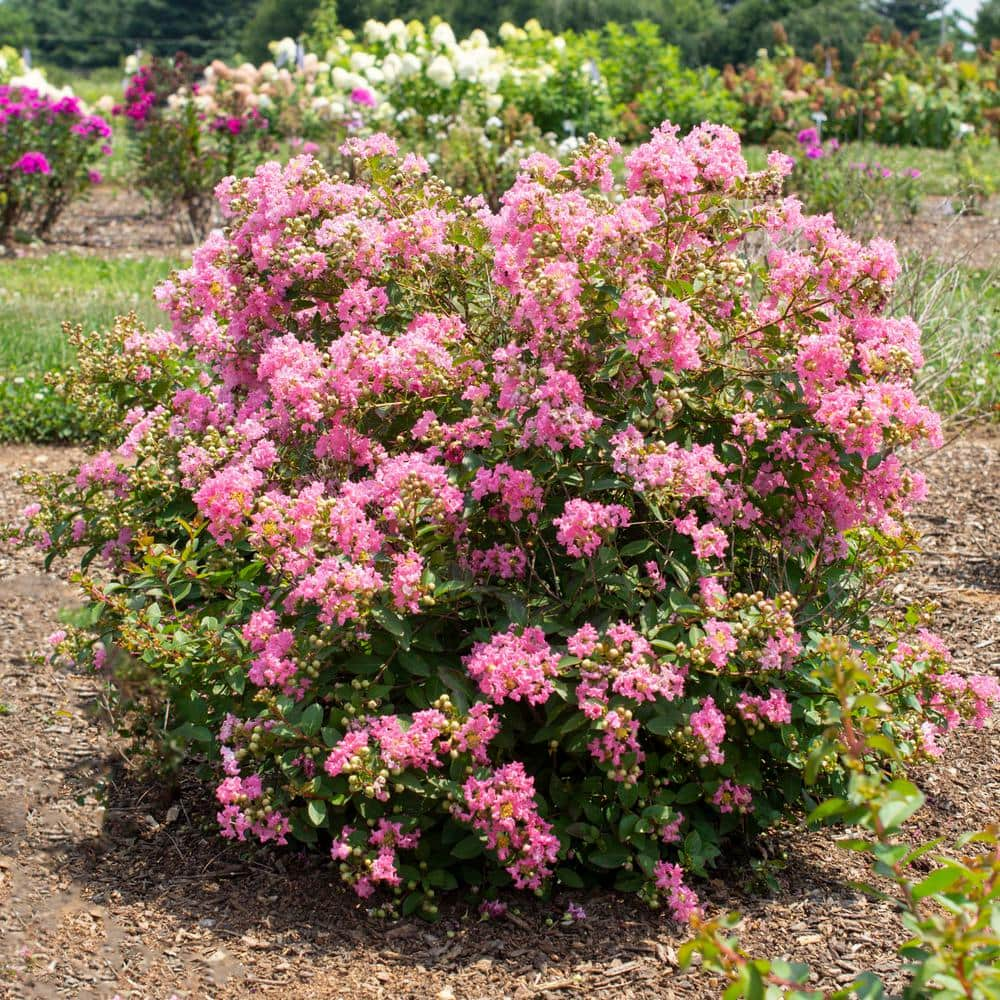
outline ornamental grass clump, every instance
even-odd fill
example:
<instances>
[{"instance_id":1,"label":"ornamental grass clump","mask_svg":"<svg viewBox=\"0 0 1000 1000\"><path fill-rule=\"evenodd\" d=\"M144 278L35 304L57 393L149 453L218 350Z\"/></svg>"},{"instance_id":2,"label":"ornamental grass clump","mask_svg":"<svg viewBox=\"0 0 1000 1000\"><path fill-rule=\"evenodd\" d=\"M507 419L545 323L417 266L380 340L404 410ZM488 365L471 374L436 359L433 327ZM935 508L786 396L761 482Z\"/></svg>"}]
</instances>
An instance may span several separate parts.
<instances>
[{"instance_id":1,"label":"ornamental grass clump","mask_svg":"<svg viewBox=\"0 0 1000 1000\"><path fill-rule=\"evenodd\" d=\"M218 187L227 228L214 233L157 293L171 326L151 331L127 317L104 337L76 337L82 359L67 388L113 442L68 477L42 478L21 541L81 556L90 627L56 638L58 654L92 659L100 670L144 669L150 684L131 716L136 731L201 755L217 767L218 824L227 839L316 845L362 898L381 891L390 909L435 915L434 892L465 882L488 893L505 884L532 890L605 881L689 918L699 907L688 877L706 874L727 838L745 839L814 798L843 787L848 775L827 732L842 711L827 663L848 640L862 662L868 709L909 754L935 754L941 732L985 717L997 686L951 674L947 654L916 611L897 624L878 599L915 544L904 514L925 489L899 453L909 445L940 442L938 418L913 395L912 372L922 364L917 326L885 312L899 267L890 243L859 244L779 191L792 162L774 153L765 172L749 173L734 131L704 124L682 138L668 123L625 159L623 182L613 178L617 144L591 139L567 167L540 153L529 157L496 213L456 196L384 136L347 141L352 176L330 176L307 155Z\"/></svg>"}]
</instances>

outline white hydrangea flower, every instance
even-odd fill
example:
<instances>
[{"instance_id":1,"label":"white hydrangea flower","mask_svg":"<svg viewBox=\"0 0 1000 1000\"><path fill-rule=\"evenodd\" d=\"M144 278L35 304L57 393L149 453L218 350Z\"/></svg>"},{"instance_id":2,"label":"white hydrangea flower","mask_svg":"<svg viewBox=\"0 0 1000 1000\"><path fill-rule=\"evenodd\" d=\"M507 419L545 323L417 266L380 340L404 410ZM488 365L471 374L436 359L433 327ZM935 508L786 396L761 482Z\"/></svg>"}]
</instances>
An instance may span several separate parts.
<instances>
[{"instance_id":1,"label":"white hydrangea flower","mask_svg":"<svg viewBox=\"0 0 1000 1000\"><path fill-rule=\"evenodd\" d=\"M271 42L268 47L274 57L276 62L280 64L290 64L294 63L296 58L297 46L295 40L290 37L285 37L277 41Z\"/></svg>"},{"instance_id":2,"label":"white hydrangea flower","mask_svg":"<svg viewBox=\"0 0 1000 1000\"><path fill-rule=\"evenodd\" d=\"M359 73L376 63L376 57L371 53L359 50L352 53L350 60L351 69Z\"/></svg>"},{"instance_id":3,"label":"white hydrangea flower","mask_svg":"<svg viewBox=\"0 0 1000 1000\"><path fill-rule=\"evenodd\" d=\"M431 40L435 47L453 49L457 44L453 30L449 24L442 22L435 26L431 35Z\"/></svg>"},{"instance_id":4,"label":"white hydrangea flower","mask_svg":"<svg viewBox=\"0 0 1000 1000\"><path fill-rule=\"evenodd\" d=\"M419 74L422 64L419 58L413 53L407 52L402 55L401 62L400 76L405 79Z\"/></svg>"},{"instance_id":5,"label":"white hydrangea flower","mask_svg":"<svg viewBox=\"0 0 1000 1000\"><path fill-rule=\"evenodd\" d=\"M389 37L387 26L381 22L373 19L369 19L364 22L362 31L365 38L369 43L379 43L387 41Z\"/></svg>"},{"instance_id":6,"label":"white hydrangea flower","mask_svg":"<svg viewBox=\"0 0 1000 1000\"><path fill-rule=\"evenodd\" d=\"M400 78L402 71L402 61L397 53L390 53L383 61L381 70L384 81L390 85Z\"/></svg>"},{"instance_id":7,"label":"white hydrangea flower","mask_svg":"<svg viewBox=\"0 0 1000 1000\"><path fill-rule=\"evenodd\" d=\"M438 55L431 62L426 71L427 77L433 82L443 89L449 89L454 83L456 78L454 68L448 58L443 55Z\"/></svg>"},{"instance_id":8,"label":"white hydrangea flower","mask_svg":"<svg viewBox=\"0 0 1000 1000\"><path fill-rule=\"evenodd\" d=\"M386 27L386 31L389 38L399 47L405 47L409 39L406 24L400 18L394 18L387 23Z\"/></svg>"},{"instance_id":9,"label":"white hydrangea flower","mask_svg":"<svg viewBox=\"0 0 1000 1000\"><path fill-rule=\"evenodd\" d=\"M485 90L493 97L498 89L503 75L500 66L492 65L484 70L480 76L479 81ZM498 103L497 107L501 106Z\"/></svg>"}]
</instances>

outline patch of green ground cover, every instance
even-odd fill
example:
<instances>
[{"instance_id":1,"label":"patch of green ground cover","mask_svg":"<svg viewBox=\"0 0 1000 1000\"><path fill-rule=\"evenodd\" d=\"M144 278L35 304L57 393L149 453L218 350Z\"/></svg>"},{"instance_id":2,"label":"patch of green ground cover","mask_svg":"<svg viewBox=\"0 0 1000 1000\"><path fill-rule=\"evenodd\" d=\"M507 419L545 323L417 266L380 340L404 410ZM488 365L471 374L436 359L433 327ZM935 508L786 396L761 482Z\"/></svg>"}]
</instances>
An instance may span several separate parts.
<instances>
[{"instance_id":1,"label":"patch of green ground cover","mask_svg":"<svg viewBox=\"0 0 1000 1000\"><path fill-rule=\"evenodd\" d=\"M925 196L939 196L956 197L962 194L963 178L959 175L957 158L954 151L907 146L888 146L863 142L843 144L838 155L850 163L879 164L895 172L910 169L920 170L920 193ZM976 149L976 167L992 180L994 187L1000 186L1000 143L993 141ZM744 151L750 167L756 171L766 166L766 157L772 146L762 145L746 145Z\"/></svg>"},{"instance_id":2,"label":"patch of green ground cover","mask_svg":"<svg viewBox=\"0 0 1000 1000\"><path fill-rule=\"evenodd\" d=\"M894 307L895 313L912 315L922 329L922 345L927 364L916 380L921 394L946 418L1000 418L1000 273L995 269L973 269L957 264L949 265L911 256L898 284Z\"/></svg>"},{"instance_id":3,"label":"patch of green ground cover","mask_svg":"<svg viewBox=\"0 0 1000 1000\"><path fill-rule=\"evenodd\" d=\"M152 298L153 287L177 265L178 261L154 257L105 259L71 254L54 254L44 257L0 261L0 441L70 441L88 437L86 417L68 405L44 382L44 373L63 369L74 362L74 354L61 329L64 320L91 330L109 326L116 315L134 311L145 321L154 325L163 319Z\"/></svg>"},{"instance_id":4,"label":"patch of green ground cover","mask_svg":"<svg viewBox=\"0 0 1000 1000\"><path fill-rule=\"evenodd\" d=\"M126 74L122 68L116 66L95 68L87 70L71 70L56 66L46 65L41 67L48 81L53 85L59 87L70 86L75 94L88 105L93 106L105 95L111 95L117 102L121 101Z\"/></svg>"}]
</instances>

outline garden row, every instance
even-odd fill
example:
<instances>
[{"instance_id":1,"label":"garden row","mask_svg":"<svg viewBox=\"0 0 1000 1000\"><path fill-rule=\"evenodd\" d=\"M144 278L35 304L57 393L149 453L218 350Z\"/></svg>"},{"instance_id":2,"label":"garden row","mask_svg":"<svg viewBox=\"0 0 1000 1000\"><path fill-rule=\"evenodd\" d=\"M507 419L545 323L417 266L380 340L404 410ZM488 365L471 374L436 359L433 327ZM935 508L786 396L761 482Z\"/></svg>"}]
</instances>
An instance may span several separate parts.
<instances>
[{"instance_id":1,"label":"garden row","mask_svg":"<svg viewBox=\"0 0 1000 1000\"><path fill-rule=\"evenodd\" d=\"M740 71L684 68L677 49L663 42L654 24L608 25L600 32L553 34L531 21L522 29L505 24L495 45L480 31L458 41L447 23L367 22L360 37L340 27L314 27L312 53L288 39L271 44L274 59L259 66L196 65L183 56L131 65L123 100L109 95L98 102L104 113L116 112L126 121L133 181L169 211L183 210L197 235L211 225L212 190L221 178L300 151L314 152L333 168L351 167L338 152L345 137L383 132L394 136L406 150L424 156L435 174L461 193L482 194L494 210L525 156L537 150L564 160L591 133L635 142L667 118L685 130L707 120L727 123L749 140L795 146L795 136L814 135L802 151L814 159L832 150L822 141L869 140L881 143L955 148L957 168L970 196L989 194L994 180L976 164L992 143L1000 108L997 50L958 60L948 48L929 54L908 41L871 35L851 69L842 70L832 49L805 60L783 43ZM9 243L19 230L44 237L71 199L100 177L97 160L109 151L109 126L64 91L54 95L37 72L25 75L16 54L7 48L0 57L0 200L0 242ZM843 183L810 208L851 210ZM901 186L880 168L862 178L882 196L884 188ZM906 206L913 200L905 190L891 199ZM858 215L875 215L865 203ZM870 164L852 164L862 174Z\"/></svg>"}]
</instances>

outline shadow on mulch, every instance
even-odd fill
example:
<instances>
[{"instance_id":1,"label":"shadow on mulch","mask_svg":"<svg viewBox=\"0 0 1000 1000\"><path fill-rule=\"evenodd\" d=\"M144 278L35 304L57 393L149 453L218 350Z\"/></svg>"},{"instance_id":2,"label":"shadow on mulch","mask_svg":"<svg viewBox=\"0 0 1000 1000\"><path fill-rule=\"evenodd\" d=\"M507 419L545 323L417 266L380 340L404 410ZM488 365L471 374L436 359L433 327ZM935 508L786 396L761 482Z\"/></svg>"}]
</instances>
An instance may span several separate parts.
<instances>
[{"instance_id":1,"label":"shadow on mulch","mask_svg":"<svg viewBox=\"0 0 1000 1000\"><path fill-rule=\"evenodd\" d=\"M451 972L471 968L518 983L540 976L556 989L571 988L562 971L568 966L633 974L641 963L648 979L650 957L671 983L667 996L704 998L715 994L697 968L683 975L677 968L677 950L689 932L633 899L608 890L558 891L547 901L511 891L502 894L510 909L504 919L481 921L475 899L453 892L440 901L441 921L433 925L416 918L385 922L369 914L370 903L358 900L320 853L237 844L220 839L214 817L217 808L203 783L187 770L174 788L135 779L118 763L108 773L105 821L100 837L77 844L70 861L72 876L88 898L166 917L173 926L210 928L213 935L255 952L295 950L299 962L339 956L350 961L376 960L394 970ZM731 843L723 866L697 888L710 914L739 910L745 916L744 945L756 955L781 955L810 960L822 984L843 984L852 974L873 966L891 974L898 931L892 920L876 919L866 899L847 882L864 874L863 862L831 848L829 832L806 834L788 827L774 831L753 846ZM585 908L587 920L564 927L559 920L571 901ZM874 959L852 966L860 926ZM768 891L750 861L764 862L778 889Z\"/></svg>"}]
</instances>

